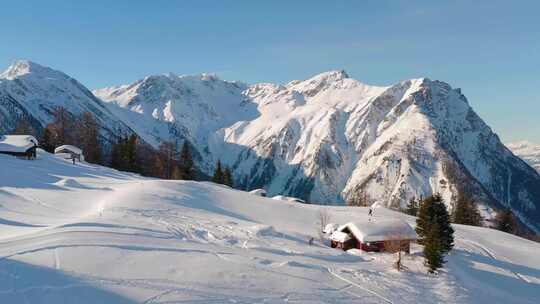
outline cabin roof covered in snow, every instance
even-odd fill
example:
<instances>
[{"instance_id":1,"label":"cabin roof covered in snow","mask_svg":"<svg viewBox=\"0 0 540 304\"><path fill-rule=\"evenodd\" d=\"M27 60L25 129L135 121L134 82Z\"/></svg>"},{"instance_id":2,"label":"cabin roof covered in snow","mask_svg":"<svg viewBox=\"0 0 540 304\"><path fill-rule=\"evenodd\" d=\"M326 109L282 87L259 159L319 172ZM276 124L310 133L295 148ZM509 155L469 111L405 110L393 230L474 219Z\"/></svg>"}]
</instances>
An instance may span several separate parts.
<instances>
[{"instance_id":1,"label":"cabin roof covered in snow","mask_svg":"<svg viewBox=\"0 0 540 304\"><path fill-rule=\"evenodd\" d=\"M305 203L305 201L301 199L293 197L286 196L281 195L277 195L272 197L272 199L276 200L280 200L294 202Z\"/></svg>"},{"instance_id":2,"label":"cabin roof covered in snow","mask_svg":"<svg viewBox=\"0 0 540 304\"><path fill-rule=\"evenodd\" d=\"M369 242L393 240L417 240L417 235L413 228L406 222L400 219L373 219L372 221L360 222L350 222L339 227L337 231L342 231L347 228L360 242Z\"/></svg>"},{"instance_id":3,"label":"cabin roof covered in snow","mask_svg":"<svg viewBox=\"0 0 540 304\"><path fill-rule=\"evenodd\" d=\"M330 237L331 240L343 243L351 239L350 235L348 234L340 231L336 231L332 233Z\"/></svg>"},{"instance_id":4,"label":"cabin roof covered in snow","mask_svg":"<svg viewBox=\"0 0 540 304\"><path fill-rule=\"evenodd\" d=\"M0 135L0 151L5 152L18 152L22 153L35 146L39 144L36 138L30 135Z\"/></svg>"},{"instance_id":5,"label":"cabin roof covered in snow","mask_svg":"<svg viewBox=\"0 0 540 304\"><path fill-rule=\"evenodd\" d=\"M329 234L335 232L339 227L339 225L334 223L329 223L324 227L323 231L324 233Z\"/></svg>"},{"instance_id":6,"label":"cabin roof covered in snow","mask_svg":"<svg viewBox=\"0 0 540 304\"><path fill-rule=\"evenodd\" d=\"M73 153L78 154L82 154L82 150L80 148L70 145L63 145L56 148L55 147L54 153L58 153L63 150L67 150Z\"/></svg>"}]
</instances>

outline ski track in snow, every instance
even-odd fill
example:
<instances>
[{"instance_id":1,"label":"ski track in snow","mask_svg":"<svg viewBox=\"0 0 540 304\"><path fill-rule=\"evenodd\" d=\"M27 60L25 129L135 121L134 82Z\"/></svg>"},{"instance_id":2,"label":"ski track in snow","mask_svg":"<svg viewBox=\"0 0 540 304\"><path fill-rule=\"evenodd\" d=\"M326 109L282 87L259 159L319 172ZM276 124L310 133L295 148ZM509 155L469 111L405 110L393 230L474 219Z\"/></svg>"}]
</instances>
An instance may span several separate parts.
<instances>
[{"instance_id":1,"label":"ski track in snow","mask_svg":"<svg viewBox=\"0 0 540 304\"><path fill-rule=\"evenodd\" d=\"M386 303L392 304L394 303L390 300L382 296L376 292L372 290L366 288L343 277L336 273L333 269L329 268L327 268L328 272L333 276L340 280L358 288L375 296ZM360 297L358 298L364 298L362 297L358 296Z\"/></svg>"},{"instance_id":2,"label":"ski track in snow","mask_svg":"<svg viewBox=\"0 0 540 304\"><path fill-rule=\"evenodd\" d=\"M480 249L480 252L489 257L495 260L498 260L509 263L510 261L501 257L497 257L493 251L482 245L477 242L463 239L459 241L462 242L472 245L477 248ZM511 274L517 278L525 283L531 283L530 281L519 273L510 269L505 269L505 271Z\"/></svg>"}]
</instances>

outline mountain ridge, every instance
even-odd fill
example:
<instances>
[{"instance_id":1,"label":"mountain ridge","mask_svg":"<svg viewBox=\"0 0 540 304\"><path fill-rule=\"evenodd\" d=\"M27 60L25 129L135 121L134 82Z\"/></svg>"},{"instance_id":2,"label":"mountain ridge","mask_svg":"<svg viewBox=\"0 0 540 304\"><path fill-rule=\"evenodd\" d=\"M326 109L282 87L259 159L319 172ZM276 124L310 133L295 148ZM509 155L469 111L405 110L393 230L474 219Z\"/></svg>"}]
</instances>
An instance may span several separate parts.
<instances>
[{"instance_id":1,"label":"mountain ridge","mask_svg":"<svg viewBox=\"0 0 540 304\"><path fill-rule=\"evenodd\" d=\"M0 96L5 93L12 104L28 110L28 117L34 117L42 124L46 123L53 106L64 105L74 113L89 109L99 116L103 125L111 135L115 131L108 123L136 133L146 142L156 147L165 140L178 141L186 140L193 144L199 168L206 174L211 174L217 159L232 167L239 187L246 189L265 187L270 195L281 194L295 196L315 202L336 204L381 201L394 208L401 208L410 200L440 192L449 205L462 192L472 193L481 203L484 216L491 218L496 210L510 206L524 223L536 232L540 231L540 176L503 145L498 137L474 111L461 91L443 82L424 78L406 80L387 87L370 86L353 79L344 71L328 71L302 81L292 81L284 85L264 83L250 85L222 80L210 74L183 76L172 74L148 76L129 85L90 91L72 78L51 79L36 76L22 64L20 69L10 69L0 81ZM26 88L21 95L11 88ZM39 104L38 108L27 106L31 103ZM40 98L23 98L36 95Z\"/></svg>"}]
</instances>

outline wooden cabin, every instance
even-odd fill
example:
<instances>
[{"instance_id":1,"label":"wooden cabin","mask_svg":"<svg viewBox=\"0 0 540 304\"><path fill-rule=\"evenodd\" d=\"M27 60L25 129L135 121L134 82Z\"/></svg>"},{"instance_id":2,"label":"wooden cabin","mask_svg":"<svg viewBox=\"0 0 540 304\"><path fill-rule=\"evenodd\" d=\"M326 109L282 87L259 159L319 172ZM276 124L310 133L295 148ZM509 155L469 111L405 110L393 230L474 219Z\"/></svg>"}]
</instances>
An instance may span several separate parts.
<instances>
[{"instance_id":1,"label":"wooden cabin","mask_svg":"<svg viewBox=\"0 0 540 304\"><path fill-rule=\"evenodd\" d=\"M80 148L70 145L63 145L58 147L54 150L54 154L63 158L73 160L78 160L79 162L84 159L83 152Z\"/></svg>"},{"instance_id":2,"label":"wooden cabin","mask_svg":"<svg viewBox=\"0 0 540 304\"><path fill-rule=\"evenodd\" d=\"M376 219L371 221L361 222L351 222L341 226L333 233L330 238L332 247L347 250L354 248L369 252L396 252L400 250L409 253L410 251L410 243L417 240L417 235L413 228L406 222L400 219Z\"/></svg>"},{"instance_id":3,"label":"wooden cabin","mask_svg":"<svg viewBox=\"0 0 540 304\"><path fill-rule=\"evenodd\" d=\"M35 137L28 135L0 135L0 154L5 154L19 157L23 157L29 159L36 159L36 154L37 148L39 144Z\"/></svg>"}]
</instances>

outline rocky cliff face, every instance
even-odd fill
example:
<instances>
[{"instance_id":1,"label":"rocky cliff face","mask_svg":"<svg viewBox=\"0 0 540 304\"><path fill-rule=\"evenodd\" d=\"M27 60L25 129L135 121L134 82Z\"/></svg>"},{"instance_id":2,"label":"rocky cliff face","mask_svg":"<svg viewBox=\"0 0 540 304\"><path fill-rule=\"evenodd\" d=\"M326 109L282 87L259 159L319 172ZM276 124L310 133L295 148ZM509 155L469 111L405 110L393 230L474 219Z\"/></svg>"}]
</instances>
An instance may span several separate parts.
<instances>
[{"instance_id":1,"label":"rocky cliff face","mask_svg":"<svg viewBox=\"0 0 540 304\"><path fill-rule=\"evenodd\" d=\"M443 82L426 79L413 79L387 87L370 86L352 79L343 71L326 72L304 81L293 81L285 85L267 84L246 85L241 83L224 81L212 75L180 76L172 74L147 77L130 85L100 89L92 93L68 75L22 60L0 75L0 132L12 130L18 119L27 119L35 124L44 125L50 121L53 109L61 105L73 113L92 112L99 120L104 133L114 133L118 128L135 132L156 148L163 140L179 141L188 140L195 146L198 166L205 172L210 174L217 159L232 167L238 184L247 189L265 187L271 196L279 194L299 197L316 203L337 204L358 200L377 201L396 208L405 205L409 199L428 196L438 191L449 202L462 191L470 192L483 204L488 213L491 208L510 207L532 230L540 231L540 175L506 148L492 131L472 109L460 91Z\"/></svg>"}]
</instances>

